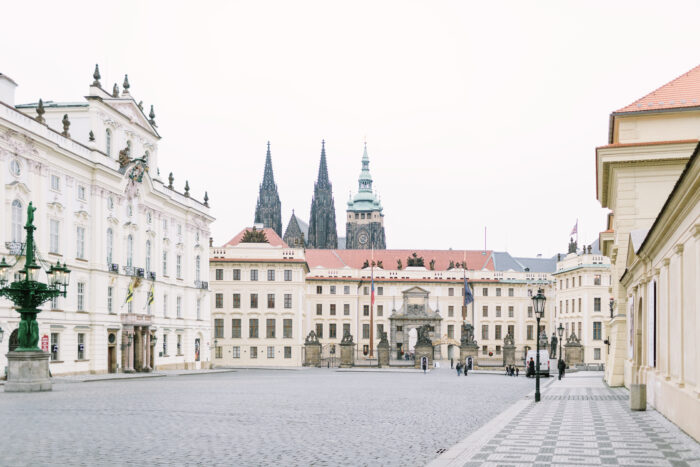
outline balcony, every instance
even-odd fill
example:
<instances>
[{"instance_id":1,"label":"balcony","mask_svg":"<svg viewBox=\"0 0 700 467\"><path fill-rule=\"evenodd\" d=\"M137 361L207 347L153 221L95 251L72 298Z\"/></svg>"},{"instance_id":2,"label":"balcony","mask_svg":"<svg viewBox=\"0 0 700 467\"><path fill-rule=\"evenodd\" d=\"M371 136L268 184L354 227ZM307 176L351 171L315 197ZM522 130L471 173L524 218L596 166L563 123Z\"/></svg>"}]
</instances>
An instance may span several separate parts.
<instances>
[{"instance_id":1,"label":"balcony","mask_svg":"<svg viewBox=\"0 0 700 467\"><path fill-rule=\"evenodd\" d=\"M207 290L208 288L208 282L206 281L195 281L195 288Z\"/></svg>"},{"instance_id":2,"label":"balcony","mask_svg":"<svg viewBox=\"0 0 700 467\"><path fill-rule=\"evenodd\" d=\"M124 266L124 274L127 276L144 278L145 274L145 272L143 268L136 268L132 266Z\"/></svg>"},{"instance_id":3,"label":"balcony","mask_svg":"<svg viewBox=\"0 0 700 467\"><path fill-rule=\"evenodd\" d=\"M119 265L116 263L108 263L108 271L112 273L119 274Z\"/></svg>"},{"instance_id":4,"label":"balcony","mask_svg":"<svg viewBox=\"0 0 700 467\"><path fill-rule=\"evenodd\" d=\"M147 273L148 279L148 280L155 281L156 279L156 273L151 271Z\"/></svg>"}]
</instances>

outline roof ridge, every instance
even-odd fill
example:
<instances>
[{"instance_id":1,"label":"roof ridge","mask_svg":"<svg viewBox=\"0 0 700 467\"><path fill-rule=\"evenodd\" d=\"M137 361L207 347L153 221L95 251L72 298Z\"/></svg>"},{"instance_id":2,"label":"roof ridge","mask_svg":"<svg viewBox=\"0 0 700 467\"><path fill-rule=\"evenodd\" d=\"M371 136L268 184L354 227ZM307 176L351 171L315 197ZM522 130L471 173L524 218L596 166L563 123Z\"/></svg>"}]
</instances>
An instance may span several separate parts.
<instances>
[{"instance_id":1,"label":"roof ridge","mask_svg":"<svg viewBox=\"0 0 700 467\"><path fill-rule=\"evenodd\" d=\"M664 88L671 87L684 77L686 77L697 70L700 69L700 65L697 65L684 73L680 75L668 82L654 89L654 90L639 98L630 104L622 107L612 113L624 112L626 108L627 109L634 106L649 97L658 92Z\"/></svg>"}]
</instances>

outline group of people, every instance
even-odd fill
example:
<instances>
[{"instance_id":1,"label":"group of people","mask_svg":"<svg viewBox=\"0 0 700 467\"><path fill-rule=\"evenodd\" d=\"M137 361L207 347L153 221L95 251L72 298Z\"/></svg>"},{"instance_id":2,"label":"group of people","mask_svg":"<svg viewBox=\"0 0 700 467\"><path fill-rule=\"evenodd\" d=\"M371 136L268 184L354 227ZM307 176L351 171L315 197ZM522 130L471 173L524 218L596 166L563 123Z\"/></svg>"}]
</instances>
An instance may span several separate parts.
<instances>
[{"instance_id":1,"label":"group of people","mask_svg":"<svg viewBox=\"0 0 700 467\"><path fill-rule=\"evenodd\" d=\"M508 376L519 376L519 368L518 368L514 365L509 365L505 367L505 374Z\"/></svg>"},{"instance_id":2,"label":"group of people","mask_svg":"<svg viewBox=\"0 0 700 467\"><path fill-rule=\"evenodd\" d=\"M453 357L450 360L451 368L457 370L457 376L461 376L463 372L464 376L468 376L468 371L470 368L470 364L469 360L465 362L458 361L458 362L455 368Z\"/></svg>"}]
</instances>

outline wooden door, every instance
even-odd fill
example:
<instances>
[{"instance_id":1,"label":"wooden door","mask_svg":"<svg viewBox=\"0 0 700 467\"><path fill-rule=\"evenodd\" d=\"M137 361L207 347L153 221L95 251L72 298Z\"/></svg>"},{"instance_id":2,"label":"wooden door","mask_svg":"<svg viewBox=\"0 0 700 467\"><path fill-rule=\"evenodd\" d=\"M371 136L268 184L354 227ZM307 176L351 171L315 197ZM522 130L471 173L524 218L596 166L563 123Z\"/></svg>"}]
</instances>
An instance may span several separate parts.
<instances>
[{"instance_id":1,"label":"wooden door","mask_svg":"<svg viewBox=\"0 0 700 467\"><path fill-rule=\"evenodd\" d=\"M116 371L116 350L115 346L108 346L108 372L111 373L115 373Z\"/></svg>"}]
</instances>

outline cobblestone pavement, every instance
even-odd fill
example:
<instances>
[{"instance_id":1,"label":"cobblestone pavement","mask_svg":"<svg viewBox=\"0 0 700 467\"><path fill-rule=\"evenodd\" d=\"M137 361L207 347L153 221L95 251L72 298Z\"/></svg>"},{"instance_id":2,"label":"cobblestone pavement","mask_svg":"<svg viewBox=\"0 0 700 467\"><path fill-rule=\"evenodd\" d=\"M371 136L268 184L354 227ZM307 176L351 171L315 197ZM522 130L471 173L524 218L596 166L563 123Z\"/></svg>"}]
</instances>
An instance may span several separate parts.
<instances>
[{"instance_id":1,"label":"cobblestone pavement","mask_svg":"<svg viewBox=\"0 0 700 467\"><path fill-rule=\"evenodd\" d=\"M343 372L326 369L306 369L298 371L251 370L188 376L55 384L53 392L28 394L0 392L0 465L142 465L146 464L253 465L398 465L402 466L423 465L504 410L532 390L533 380L495 375L473 375L458 377L454 371L443 368L424 373L414 370L395 372Z\"/></svg>"},{"instance_id":2,"label":"cobblestone pavement","mask_svg":"<svg viewBox=\"0 0 700 467\"><path fill-rule=\"evenodd\" d=\"M623 388L608 388L602 381L602 373L583 372L568 375L561 381L557 381L544 391L540 403L535 404L532 395L520 402L433 461L430 467L458 466L585 465L700 466L700 446L660 414L649 407L645 412L634 412L629 409L628 391Z\"/></svg>"}]
</instances>

